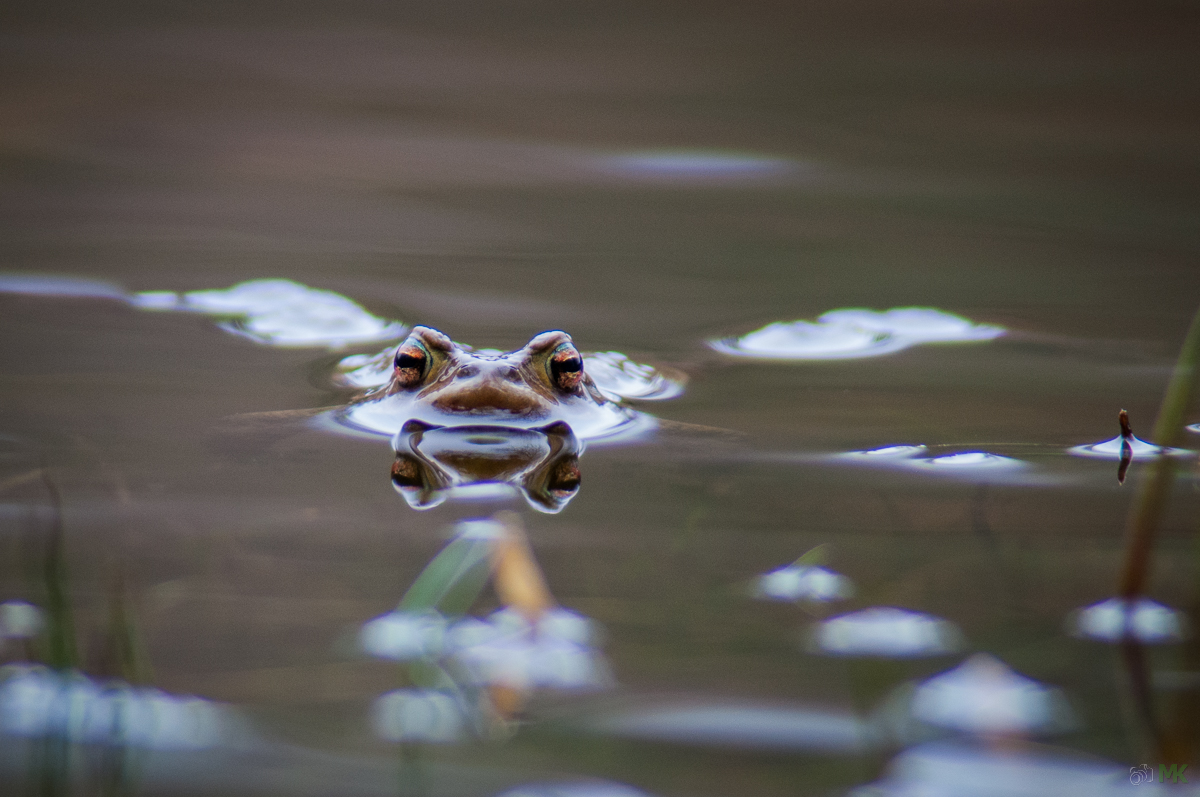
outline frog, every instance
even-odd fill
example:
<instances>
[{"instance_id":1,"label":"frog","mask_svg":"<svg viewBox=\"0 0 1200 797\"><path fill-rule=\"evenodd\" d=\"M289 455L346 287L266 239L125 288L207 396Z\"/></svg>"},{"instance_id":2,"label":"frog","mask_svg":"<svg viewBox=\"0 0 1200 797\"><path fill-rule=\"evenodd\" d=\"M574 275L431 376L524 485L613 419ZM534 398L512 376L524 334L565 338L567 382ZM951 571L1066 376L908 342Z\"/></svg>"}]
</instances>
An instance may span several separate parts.
<instances>
[{"instance_id":1,"label":"frog","mask_svg":"<svg viewBox=\"0 0 1200 797\"><path fill-rule=\"evenodd\" d=\"M472 348L429 326L414 326L403 343L370 360L348 358L351 365L358 365L358 381L350 384L376 383L373 388L333 414L339 423L357 431L395 436L411 421L433 428L452 426L486 426L537 429L564 423L582 440L626 439L654 429L656 419L622 404L612 387L613 353L584 356L565 330L538 332L524 347L508 352ZM604 390L588 370L589 361L608 378L609 388Z\"/></svg>"}]
</instances>

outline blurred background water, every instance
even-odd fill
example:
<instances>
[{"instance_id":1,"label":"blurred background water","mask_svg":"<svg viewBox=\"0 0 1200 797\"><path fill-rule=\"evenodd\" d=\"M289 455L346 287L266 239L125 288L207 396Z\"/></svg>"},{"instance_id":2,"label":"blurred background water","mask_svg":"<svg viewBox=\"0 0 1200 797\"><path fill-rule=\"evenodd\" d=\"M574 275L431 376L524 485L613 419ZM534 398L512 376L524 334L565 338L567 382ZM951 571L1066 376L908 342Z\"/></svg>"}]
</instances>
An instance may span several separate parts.
<instances>
[{"instance_id":1,"label":"blurred background water","mask_svg":"<svg viewBox=\"0 0 1200 797\"><path fill-rule=\"evenodd\" d=\"M660 418L738 434L669 427L641 444L589 447L578 461L583 486L556 516L523 510L530 554L555 602L595 626L596 690L531 689L494 723L436 745L379 732L378 698L414 684L413 666L363 652L363 625L392 611L464 520L520 503L452 501L418 513L391 489L389 447L254 413L327 407L347 400L330 378L340 357L381 348L274 348L222 330L203 314L141 312L121 299L0 293L0 645L0 785L5 793L288 794L572 795L1099 794L1132 788L1130 767L1197 763L1198 589L1195 455L1187 457L1155 550L1143 638L1164 643L1142 651L1148 695L1130 687L1131 657L1119 645L1121 614L1072 614L1115 595L1130 502L1146 474L1137 456L1123 487L1112 461L1069 457L1066 449L1112 438L1120 408L1148 435L1200 291L1200 15L1194 3L854 2L779 3L140 3L7 5L0 13L0 261L4 274L102 281L83 293L215 290L253 279L284 278L346 296L380 318L430 325L474 347L516 348L542 329L568 329L582 351L615 352L688 379L682 396L636 407ZM844 308L932 307L1007 331L996 340L913 346L871 358L794 363L730 357L706 343ZM1190 750L1177 761L1153 761L1145 708ZM469 613L500 635L507 598L484 588ZM484 661L467 642L420 653L421 662ZM935 461L971 451L1007 456L1017 467L976 460ZM899 445L928 447L863 459L830 456Z\"/></svg>"}]
</instances>

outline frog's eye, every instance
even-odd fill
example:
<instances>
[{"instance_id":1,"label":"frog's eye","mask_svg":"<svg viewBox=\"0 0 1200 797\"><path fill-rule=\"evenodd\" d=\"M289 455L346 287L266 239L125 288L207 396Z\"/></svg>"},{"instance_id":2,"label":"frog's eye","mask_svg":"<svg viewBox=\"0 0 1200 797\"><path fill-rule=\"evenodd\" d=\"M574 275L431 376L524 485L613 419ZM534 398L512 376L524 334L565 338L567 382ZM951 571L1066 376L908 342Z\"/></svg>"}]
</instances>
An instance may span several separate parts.
<instances>
[{"instance_id":1,"label":"frog's eye","mask_svg":"<svg viewBox=\"0 0 1200 797\"><path fill-rule=\"evenodd\" d=\"M562 391L574 391L580 384L583 374L583 364L581 354L569 343L563 343L552 354L549 361L549 372L552 383Z\"/></svg>"},{"instance_id":2,"label":"frog's eye","mask_svg":"<svg viewBox=\"0 0 1200 797\"><path fill-rule=\"evenodd\" d=\"M428 372L431 360L428 351L420 341L414 338L408 338L397 350L394 361L395 382L402 387L413 387L421 383Z\"/></svg>"}]
</instances>

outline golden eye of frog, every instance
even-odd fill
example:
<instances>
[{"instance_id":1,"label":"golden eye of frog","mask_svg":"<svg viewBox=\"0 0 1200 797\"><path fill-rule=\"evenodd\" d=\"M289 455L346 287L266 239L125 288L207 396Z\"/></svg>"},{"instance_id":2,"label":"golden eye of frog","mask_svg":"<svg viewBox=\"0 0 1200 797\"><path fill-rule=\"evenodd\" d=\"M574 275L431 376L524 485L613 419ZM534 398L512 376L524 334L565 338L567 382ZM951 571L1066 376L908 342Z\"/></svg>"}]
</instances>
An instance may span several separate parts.
<instances>
[{"instance_id":1,"label":"golden eye of frog","mask_svg":"<svg viewBox=\"0 0 1200 797\"><path fill-rule=\"evenodd\" d=\"M389 381L342 412L342 422L375 433L396 434L408 421L415 420L434 426L493 425L535 428L565 421L581 439L594 439L653 428L654 419L618 404L603 393L585 369L585 360L565 331L549 331L536 335L524 347L507 353L474 349L457 343L436 329L419 326L393 351Z\"/></svg>"}]
</instances>

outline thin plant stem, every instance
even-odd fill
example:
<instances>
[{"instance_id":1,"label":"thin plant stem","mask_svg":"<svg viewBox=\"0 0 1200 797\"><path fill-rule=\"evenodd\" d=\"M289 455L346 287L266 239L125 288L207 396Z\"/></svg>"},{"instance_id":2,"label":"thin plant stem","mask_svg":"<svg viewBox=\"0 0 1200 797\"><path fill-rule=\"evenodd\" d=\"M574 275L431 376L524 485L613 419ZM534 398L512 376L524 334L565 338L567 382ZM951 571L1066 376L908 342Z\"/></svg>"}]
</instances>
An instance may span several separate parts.
<instances>
[{"instance_id":1,"label":"thin plant stem","mask_svg":"<svg viewBox=\"0 0 1200 797\"><path fill-rule=\"evenodd\" d=\"M1118 593L1123 599L1132 600L1144 593L1157 529L1165 510L1173 483L1176 466L1175 458L1165 453L1153 461L1131 510L1125 560L1120 579ZM1153 443L1163 447L1175 447L1182 436L1183 422L1191 402L1200 370L1200 309L1191 323L1161 407L1153 433Z\"/></svg>"}]
</instances>

